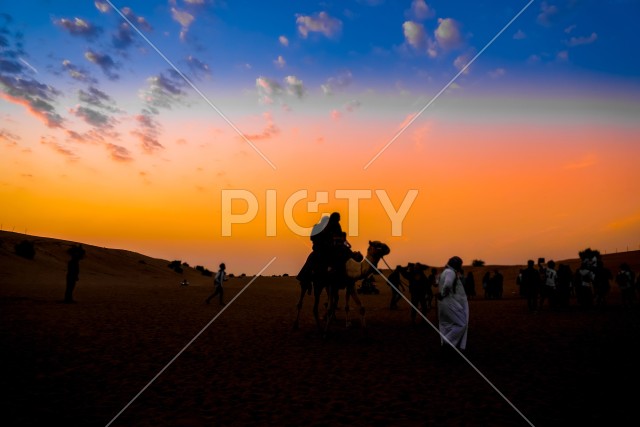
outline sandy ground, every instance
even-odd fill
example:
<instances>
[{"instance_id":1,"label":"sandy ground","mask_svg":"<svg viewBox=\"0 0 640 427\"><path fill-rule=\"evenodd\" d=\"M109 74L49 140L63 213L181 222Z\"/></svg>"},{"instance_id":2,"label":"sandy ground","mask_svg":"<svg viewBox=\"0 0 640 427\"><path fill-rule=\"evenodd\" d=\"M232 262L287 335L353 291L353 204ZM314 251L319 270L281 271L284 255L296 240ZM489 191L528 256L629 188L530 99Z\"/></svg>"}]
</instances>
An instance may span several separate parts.
<instances>
[{"instance_id":1,"label":"sandy ground","mask_svg":"<svg viewBox=\"0 0 640 427\"><path fill-rule=\"evenodd\" d=\"M480 373L457 356L441 356L438 336L427 322L411 328L409 305L402 300L397 311L388 310L389 290L379 277L376 282L381 295L362 295L367 311L367 327L364 331L355 317L353 328L346 329L342 312L325 339L316 330L311 311L312 297L305 299L299 330L292 329L299 289L295 279L286 277L259 277L159 375L157 374L222 310L216 301L207 306L203 301L213 289L212 280L189 268L181 276L167 268L168 262L129 252L87 246L73 305L62 304L68 242L37 238L35 260L22 259L13 253L13 244L26 236L3 232L0 236L0 371L2 424L8 426L62 425L67 426L105 426L157 375L157 379L113 422L113 426L298 425L330 426L341 425L384 426L390 425L527 426L522 414L536 426L577 425L629 425L637 423L637 392L639 365L640 306L623 309L615 283L604 308L581 310L573 299L569 310L528 313L525 301L517 296L514 278L519 266L499 266L505 277L505 297L501 300L472 299L468 350L466 355ZM623 260L630 262L635 271L640 271L640 252L606 255L605 264L615 272ZM224 288L229 302L252 278L230 279ZM437 326L435 309L426 317ZM178 286L184 276L192 283L187 287ZM475 269L477 284L485 269Z\"/></svg>"}]
</instances>

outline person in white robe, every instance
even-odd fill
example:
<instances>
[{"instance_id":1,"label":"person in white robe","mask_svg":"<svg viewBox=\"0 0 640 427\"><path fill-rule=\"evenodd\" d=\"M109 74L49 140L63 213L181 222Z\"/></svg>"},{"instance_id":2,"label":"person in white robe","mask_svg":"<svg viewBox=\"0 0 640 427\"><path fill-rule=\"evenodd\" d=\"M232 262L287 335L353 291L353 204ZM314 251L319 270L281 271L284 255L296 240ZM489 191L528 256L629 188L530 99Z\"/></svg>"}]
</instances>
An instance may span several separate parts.
<instances>
[{"instance_id":1,"label":"person in white robe","mask_svg":"<svg viewBox=\"0 0 640 427\"><path fill-rule=\"evenodd\" d=\"M462 281L460 279L459 274L462 269L462 260L457 256L450 259L445 269L440 276L439 283L438 310L439 330L441 334L441 343L446 347L445 337L452 346L454 346L460 350L465 350L467 342L468 327L469 319L469 307L467 298Z\"/></svg>"}]
</instances>

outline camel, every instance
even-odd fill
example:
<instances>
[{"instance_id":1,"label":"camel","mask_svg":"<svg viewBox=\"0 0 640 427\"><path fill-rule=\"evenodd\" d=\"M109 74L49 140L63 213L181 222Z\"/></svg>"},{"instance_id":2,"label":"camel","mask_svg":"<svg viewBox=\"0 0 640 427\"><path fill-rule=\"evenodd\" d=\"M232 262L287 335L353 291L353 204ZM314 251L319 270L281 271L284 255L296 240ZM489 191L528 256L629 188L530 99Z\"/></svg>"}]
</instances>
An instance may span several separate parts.
<instances>
[{"instance_id":1,"label":"camel","mask_svg":"<svg viewBox=\"0 0 640 427\"><path fill-rule=\"evenodd\" d=\"M314 291L314 301L313 312L318 328L322 330L321 323L318 311L319 302L322 292L326 290L329 301L327 305L327 312L324 330L325 334L334 317L340 289L346 289L345 309L346 313L346 325L350 326L349 315L349 298L353 298L355 303L360 307L361 324L365 327L365 310L355 290L355 283L371 274L381 258L389 254L390 250L386 244L379 241L369 241L366 257L362 257L361 252L353 252L351 257L345 261L345 270L339 273L328 271L314 271L312 280L313 284L301 282L301 292L297 307L297 314L293 329L298 329L300 312L305 294Z\"/></svg>"}]
</instances>

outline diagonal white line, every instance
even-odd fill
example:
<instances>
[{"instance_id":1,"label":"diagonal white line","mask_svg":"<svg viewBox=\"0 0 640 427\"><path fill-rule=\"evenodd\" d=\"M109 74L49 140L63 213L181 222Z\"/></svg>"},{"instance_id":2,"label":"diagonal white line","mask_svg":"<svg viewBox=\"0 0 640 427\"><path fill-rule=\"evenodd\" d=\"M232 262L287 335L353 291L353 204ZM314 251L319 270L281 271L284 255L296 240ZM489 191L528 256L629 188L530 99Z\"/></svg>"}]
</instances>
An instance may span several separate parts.
<instances>
[{"instance_id":1,"label":"diagonal white line","mask_svg":"<svg viewBox=\"0 0 640 427\"><path fill-rule=\"evenodd\" d=\"M449 88L487 48L491 46L498 37L523 13L535 0L531 0L503 27L479 52L454 76L418 113L417 113L412 117L410 121L403 126L393 137L363 168L365 170L385 151L399 138L410 125L422 115L424 111L428 108L439 98L441 94Z\"/></svg>"},{"instance_id":2,"label":"diagonal white line","mask_svg":"<svg viewBox=\"0 0 640 427\"><path fill-rule=\"evenodd\" d=\"M164 61L168 63L173 70L180 75L180 76L208 105L246 142L252 147L254 151L258 154L275 170L278 168L265 156L251 140L247 138L245 134L238 129L236 125L227 118L225 114L204 95L187 76L178 69L171 60L166 57L121 11L109 0L105 0L145 41L150 46L157 52Z\"/></svg>"},{"instance_id":3,"label":"diagonal white line","mask_svg":"<svg viewBox=\"0 0 640 427\"><path fill-rule=\"evenodd\" d=\"M455 346L452 344L426 316L412 304L410 300L401 292L398 289L394 284L390 282L384 274L366 258L365 259L378 274L382 276L389 285L425 320L431 328L435 330L445 342L461 356L467 363L474 370L505 400L507 404L511 406L531 427L535 426L498 388ZM383 260L386 265L386 260ZM389 267L387 263L387 267Z\"/></svg>"},{"instance_id":4,"label":"diagonal white line","mask_svg":"<svg viewBox=\"0 0 640 427\"><path fill-rule=\"evenodd\" d=\"M155 381L194 341L227 309L257 278L261 276L264 271L277 259L274 256L228 303L194 336L159 372L121 409L105 426L108 427Z\"/></svg>"}]
</instances>

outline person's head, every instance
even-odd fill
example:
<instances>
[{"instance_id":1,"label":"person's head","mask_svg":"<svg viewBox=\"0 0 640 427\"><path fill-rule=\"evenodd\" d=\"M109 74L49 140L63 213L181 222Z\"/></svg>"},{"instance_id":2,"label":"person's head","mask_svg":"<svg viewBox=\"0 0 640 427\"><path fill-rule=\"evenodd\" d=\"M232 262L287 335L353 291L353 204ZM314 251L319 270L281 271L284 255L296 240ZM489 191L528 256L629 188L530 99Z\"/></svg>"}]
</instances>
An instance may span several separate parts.
<instances>
[{"instance_id":1,"label":"person's head","mask_svg":"<svg viewBox=\"0 0 640 427\"><path fill-rule=\"evenodd\" d=\"M219 267L221 270L225 270L226 268L226 267L225 263L221 263L219 266Z\"/></svg>"},{"instance_id":2,"label":"person's head","mask_svg":"<svg viewBox=\"0 0 640 427\"><path fill-rule=\"evenodd\" d=\"M453 269L459 272L460 271L462 270L462 266L463 262L461 258L457 256L452 256L454 257L450 258L447 264L449 266Z\"/></svg>"},{"instance_id":3,"label":"person's head","mask_svg":"<svg viewBox=\"0 0 640 427\"><path fill-rule=\"evenodd\" d=\"M339 222L341 218L339 212L334 212L330 215L329 220L329 222L334 223L335 223Z\"/></svg>"},{"instance_id":4,"label":"person's head","mask_svg":"<svg viewBox=\"0 0 640 427\"><path fill-rule=\"evenodd\" d=\"M553 260L550 260L547 264L547 265L550 269L554 269L556 264L555 263Z\"/></svg>"},{"instance_id":5,"label":"person's head","mask_svg":"<svg viewBox=\"0 0 640 427\"><path fill-rule=\"evenodd\" d=\"M534 261L532 260L528 260L527 262L527 266L529 267L533 267L534 265Z\"/></svg>"},{"instance_id":6,"label":"person's head","mask_svg":"<svg viewBox=\"0 0 640 427\"><path fill-rule=\"evenodd\" d=\"M437 267L436 269L435 267L431 269L431 271L433 274L437 274Z\"/></svg>"}]
</instances>

